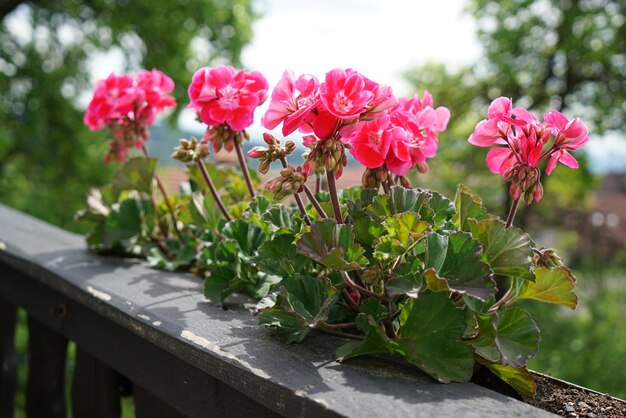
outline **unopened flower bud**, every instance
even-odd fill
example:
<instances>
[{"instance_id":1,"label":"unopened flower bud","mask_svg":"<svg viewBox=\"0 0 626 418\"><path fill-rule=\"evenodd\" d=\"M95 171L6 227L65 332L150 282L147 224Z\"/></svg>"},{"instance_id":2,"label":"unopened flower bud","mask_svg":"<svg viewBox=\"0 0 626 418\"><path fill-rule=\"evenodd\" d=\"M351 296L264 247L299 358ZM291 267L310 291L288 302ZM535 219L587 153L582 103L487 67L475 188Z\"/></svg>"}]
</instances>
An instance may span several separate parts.
<instances>
[{"instance_id":1,"label":"unopened flower bud","mask_svg":"<svg viewBox=\"0 0 626 418\"><path fill-rule=\"evenodd\" d=\"M290 140L288 140L287 142L286 140L284 147L285 151L285 155L290 155L296 149L296 145L294 141Z\"/></svg>"},{"instance_id":2,"label":"unopened flower bud","mask_svg":"<svg viewBox=\"0 0 626 418\"><path fill-rule=\"evenodd\" d=\"M263 138L267 145L272 145L280 144L280 141L273 135L270 133L266 132L264 133L263 134Z\"/></svg>"},{"instance_id":3,"label":"unopened flower bud","mask_svg":"<svg viewBox=\"0 0 626 418\"><path fill-rule=\"evenodd\" d=\"M266 159L264 160L262 160L259 165L258 170L261 174L267 174L268 170L269 172L270 164L270 160Z\"/></svg>"},{"instance_id":4,"label":"unopened flower bud","mask_svg":"<svg viewBox=\"0 0 626 418\"><path fill-rule=\"evenodd\" d=\"M248 151L247 155L251 158L256 159L265 156L268 150L267 148L258 146L254 146L250 151Z\"/></svg>"}]
</instances>

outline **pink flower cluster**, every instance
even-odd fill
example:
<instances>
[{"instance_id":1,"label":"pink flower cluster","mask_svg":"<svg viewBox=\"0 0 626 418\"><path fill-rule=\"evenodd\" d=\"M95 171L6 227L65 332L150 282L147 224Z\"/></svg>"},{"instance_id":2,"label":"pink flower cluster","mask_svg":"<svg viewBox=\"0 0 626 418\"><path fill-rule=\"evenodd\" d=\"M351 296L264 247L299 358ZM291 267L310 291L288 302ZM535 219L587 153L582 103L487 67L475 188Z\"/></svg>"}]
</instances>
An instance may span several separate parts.
<instances>
[{"instance_id":1,"label":"pink flower cluster","mask_svg":"<svg viewBox=\"0 0 626 418\"><path fill-rule=\"evenodd\" d=\"M325 80L321 84L313 75L301 75L297 79L291 71L286 71L272 93L270 105L262 120L265 129L273 129L282 123L282 133L286 136L297 130L302 133L316 135L307 137L308 146L312 147L313 137L320 140L337 139L350 146L351 152L359 162L370 169L385 166L394 174L404 176L413 166L420 165L425 166L426 159L434 156L437 149L437 134L446 128L450 112L445 108L433 108L432 98L427 92L422 100L417 96L412 99L395 99L390 87L378 84L354 70L333 69L325 75Z\"/></svg>"},{"instance_id":2,"label":"pink flower cluster","mask_svg":"<svg viewBox=\"0 0 626 418\"><path fill-rule=\"evenodd\" d=\"M513 108L512 99L501 97L494 100L488 108L488 119L479 122L469 140L471 144L482 147L493 147L488 152L486 162L490 171L505 177L511 182L510 193L514 199L518 199L522 193L526 193L525 198L527 205L533 200L539 201L543 194L538 166L541 162L547 160L545 171L549 176L559 162L571 168L578 168L578 161L568 152L581 147L589 140L587 126L578 118L570 120L560 112L552 110L544 115L544 121L540 122L533 114L522 108Z\"/></svg>"},{"instance_id":3,"label":"pink flower cluster","mask_svg":"<svg viewBox=\"0 0 626 418\"><path fill-rule=\"evenodd\" d=\"M213 68L203 67L194 74L188 90L190 101L189 108L196 110L202 122L212 127L225 124L229 126L232 131L242 131L252 125L254 110L266 100L268 93L268 83L262 74L256 71L247 73L243 70L236 71L232 66L221 65Z\"/></svg>"},{"instance_id":4,"label":"pink flower cluster","mask_svg":"<svg viewBox=\"0 0 626 418\"><path fill-rule=\"evenodd\" d=\"M169 107L175 107L176 103L174 97L168 95L174 88L173 80L155 68L151 71L141 70L134 79L127 75L119 75L111 74L108 78L98 81L96 85L94 95L87 108L84 118L84 123L93 131L107 127L111 130L113 138L110 144L111 149L105 156L105 162L109 163L111 159L121 162L125 160L128 148L136 147L140 148L148 137L147 129L154 121L157 114Z\"/></svg>"}]
</instances>

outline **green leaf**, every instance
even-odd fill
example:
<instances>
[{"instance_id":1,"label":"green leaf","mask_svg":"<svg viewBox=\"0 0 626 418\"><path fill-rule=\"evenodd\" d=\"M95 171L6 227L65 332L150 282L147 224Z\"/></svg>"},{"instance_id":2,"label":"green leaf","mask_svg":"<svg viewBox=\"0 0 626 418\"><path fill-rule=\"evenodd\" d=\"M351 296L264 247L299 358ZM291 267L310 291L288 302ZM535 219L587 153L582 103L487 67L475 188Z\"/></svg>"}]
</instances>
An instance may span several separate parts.
<instances>
[{"instance_id":1,"label":"green leaf","mask_svg":"<svg viewBox=\"0 0 626 418\"><path fill-rule=\"evenodd\" d=\"M384 307L378 299L374 298L370 298L362 302L359 308L361 312L370 316L376 321L379 322L388 316L387 308Z\"/></svg>"},{"instance_id":2,"label":"green leaf","mask_svg":"<svg viewBox=\"0 0 626 418\"><path fill-rule=\"evenodd\" d=\"M341 193L341 202L347 205L349 213L352 215L363 210L372 203L373 199L378 196L378 189L364 188L361 186L355 186L349 188L343 189Z\"/></svg>"},{"instance_id":3,"label":"green leaf","mask_svg":"<svg viewBox=\"0 0 626 418\"><path fill-rule=\"evenodd\" d=\"M544 267L539 267L535 269L535 282L527 281L519 281L516 294L512 301L523 299L533 299L548 303L559 304L574 309L577 305L578 297L573 291L576 280L571 271L565 267L556 267L551 269Z\"/></svg>"},{"instance_id":4,"label":"green leaf","mask_svg":"<svg viewBox=\"0 0 626 418\"><path fill-rule=\"evenodd\" d=\"M417 298L423 286L423 282L422 275L420 270L421 264L420 260L415 257L407 257L404 262L399 265L392 273L392 277L386 282L385 287L388 294L392 297L403 294L412 298Z\"/></svg>"},{"instance_id":5,"label":"green leaf","mask_svg":"<svg viewBox=\"0 0 626 418\"><path fill-rule=\"evenodd\" d=\"M456 209L456 213L452 219L456 227L464 231L468 231L468 219L482 220L488 218L487 210L483 207L481 199L465 186L460 184L457 189L454 205Z\"/></svg>"},{"instance_id":6,"label":"green leaf","mask_svg":"<svg viewBox=\"0 0 626 418\"><path fill-rule=\"evenodd\" d=\"M533 398L536 390L536 384L532 375L526 367L515 368L493 362L477 357L477 361L486 367L499 378L510 386L522 396L528 398Z\"/></svg>"},{"instance_id":7,"label":"green leaf","mask_svg":"<svg viewBox=\"0 0 626 418\"><path fill-rule=\"evenodd\" d=\"M362 313L357 316L355 321L359 329L365 333L363 342L352 342L341 346L336 350L335 355L336 359L341 362L354 357L362 355L385 353L391 352L390 342L380 325L369 315Z\"/></svg>"},{"instance_id":8,"label":"green leaf","mask_svg":"<svg viewBox=\"0 0 626 418\"><path fill-rule=\"evenodd\" d=\"M427 237L425 268L431 268L436 271L439 278L446 279L451 290L459 293L466 294L484 300L494 293L494 283L492 279L492 271L487 264L480 259L480 254L482 247L479 242L473 239L470 234L458 231L445 236L434 232Z\"/></svg>"},{"instance_id":9,"label":"green leaf","mask_svg":"<svg viewBox=\"0 0 626 418\"><path fill-rule=\"evenodd\" d=\"M285 207L283 204L277 204L268 209L262 216L263 221L269 225L270 231L279 234L299 232L301 224L295 220L295 213L297 209Z\"/></svg>"},{"instance_id":10,"label":"green leaf","mask_svg":"<svg viewBox=\"0 0 626 418\"><path fill-rule=\"evenodd\" d=\"M152 185L157 162L158 158L134 157L125 162L116 173L112 181L112 187L117 190L135 190L142 192L150 193L152 189Z\"/></svg>"},{"instance_id":11,"label":"green leaf","mask_svg":"<svg viewBox=\"0 0 626 418\"><path fill-rule=\"evenodd\" d=\"M474 316L477 326L477 333L471 341L471 343L476 353L486 359L493 362L499 362L501 358L501 354L496 345L496 339L497 335L496 322L497 318L493 315L485 315L475 314Z\"/></svg>"},{"instance_id":12,"label":"green leaf","mask_svg":"<svg viewBox=\"0 0 626 418\"><path fill-rule=\"evenodd\" d=\"M430 191L431 197L426 204L424 204L419 213L422 219L436 226L441 226L452 219L456 212L455 208L451 201L439 193Z\"/></svg>"},{"instance_id":13,"label":"green leaf","mask_svg":"<svg viewBox=\"0 0 626 418\"><path fill-rule=\"evenodd\" d=\"M388 218L384 221L387 230L390 236L398 240L399 242L405 249L428 233L430 232L430 225L424 221L420 221L420 214L413 212L403 212Z\"/></svg>"},{"instance_id":14,"label":"green leaf","mask_svg":"<svg viewBox=\"0 0 626 418\"><path fill-rule=\"evenodd\" d=\"M276 329L278 337L286 343L299 342L320 322L327 319L331 305L337 300L337 290L327 278L322 279L304 276L297 276L284 278L273 308L262 309L259 314L259 320L262 325Z\"/></svg>"},{"instance_id":15,"label":"green leaf","mask_svg":"<svg viewBox=\"0 0 626 418\"><path fill-rule=\"evenodd\" d=\"M468 225L472 234L483 246L483 259L488 262L496 275L529 280L534 280L534 275L531 270L532 256L531 240L528 235L521 230L513 227L507 228L503 221L492 219L479 221L469 220Z\"/></svg>"},{"instance_id":16,"label":"green leaf","mask_svg":"<svg viewBox=\"0 0 626 418\"><path fill-rule=\"evenodd\" d=\"M423 205L431 198L431 194L427 191L420 189L409 189L399 186L393 186L391 189L391 195L384 195L374 198L372 204L367 207L367 213L375 218L382 219L387 218L395 214L403 212L420 212Z\"/></svg>"},{"instance_id":17,"label":"green leaf","mask_svg":"<svg viewBox=\"0 0 626 418\"><path fill-rule=\"evenodd\" d=\"M173 254L174 258L169 260L157 246L152 247L147 257L150 266L163 269L169 271L175 271L181 267L188 266L194 261L197 255L196 249L198 242L194 239L183 242L171 240L166 243L169 253Z\"/></svg>"},{"instance_id":18,"label":"green leaf","mask_svg":"<svg viewBox=\"0 0 626 418\"><path fill-rule=\"evenodd\" d=\"M244 220L237 219L227 222L222 232L226 238L234 239L237 243L242 253L248 256L253 256L262 243L267 239L267 236L261 228L255 224L246 221Z\"/></svg>"},{"instance_id":19,"label":"green leaf","mask_svg":"<svg viewBox=\"0 0 626 418\"><path fill-rule=\"evenodd\" d=\"M296 252L296 247L294 243L295 236L291 234L283 234L274 236L271 240L266 241L259 247L257 256L255 260L261 270L268 273L285 277L297 274L302 274L306 267L311 265L310 259L301 255Z\"/></svg>"},{"instance_id":20,"label":"green leaf","mask_svg":"<svg viewBox=\"0 0 626 418\"><path fill-rule=\"evenodd\" d=\"M436 272L433 268L428 268L423 274L424 280L425 278L426 285L428 289L434 292L447 292L451 291L448 283L446 279L439 277Z\"/></svg>"},{"instance_id":21,"label":"green leaf","mask_svg":"<svg viewBox=\"0 0 626 418\"><path fill-rule=\"evenodd\" d=\"M330 219L316 220L312 224L309 232L304 233L296 243L297 252L329 268L342 271L346 271L358 269L362 266L367 264L368 260L363 255L364 250L361 246L355 243L354 235L351 228L345 224L338 225L335 220Z\"/></svg>"},{"instance_id":22,"label":"green leaf","mask_svg":"<svg viewBox=\"0 0 626 418\"><path fill-rule=\"evenodd\" d=\"M495 342L497 347L501 354L501 358L500 363L517 368L525 366L527 360L533 357L538 351L540 338L539 329L528 313L518 307L514 307L497 313L498 319L496 329L497 334Z\"/></svg>"},{"instance_id":23,"label":"green leaf","mask_svg":"<svg viewBox=\"0 0 626 418\"><path fill-rule=\"evenodd\" d=\"M135 240L142 234L142 221L139 202L134 199L126 199L121 202L118 209L114 210L107 218L102 235L102 245L106 248L111 248L120 244L125 247L129 244L128 241Z\"/></svg>"},{"instance_id":24,"label":"green leaf","mask_svg":"<svg viewBox=\"0 0 626 418\"><path fill-rule=\"evenodd\" d=\"M375 240L386 233L386 228L379 222L377 222L369 217L365 216L354 220L353 224L356 241L360 243L369 246L373 244Z\"/></svg>"},{"instance_id":25,"label":"green leaf","mask_svg":"<svg viewBox=\"0 0 626 418\"><path fill-rule=\"evenodd\" d=\"M465 319L463 314L445 294L426 292L417 299L408 299L403 306L399 319L400 324L399 335L394 351L404 356L406 360L423 370L441 382L460 381L468 381L472 375L474 363L471 348L461 341L465 328Z\"/></svg>"}]
</instances>

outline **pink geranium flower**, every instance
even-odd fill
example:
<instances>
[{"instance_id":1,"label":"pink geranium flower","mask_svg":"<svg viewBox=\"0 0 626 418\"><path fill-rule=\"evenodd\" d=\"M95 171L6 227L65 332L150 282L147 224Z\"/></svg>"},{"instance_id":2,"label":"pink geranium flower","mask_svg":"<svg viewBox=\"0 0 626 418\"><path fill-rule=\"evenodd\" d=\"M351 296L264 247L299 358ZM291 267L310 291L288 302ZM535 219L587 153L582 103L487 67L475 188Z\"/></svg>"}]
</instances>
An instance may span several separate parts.
<instances>
[{"instance_id":1,"label":"pink geranium flower","mask_svg":"<svg viewBox=\"0 0 626 418\"><path fill-rule=\"evenodd\" d=\"M125 160L128 149L133 147L140 148L148 137L147 129L154 121L157 114L167 108L176 106L175 98L167 95L175 88L172 80L160 71L154 69L151 71L141 70L135 79L129 76L112 74L104 80L97 82L93 97L88 106L84 118L85 124L92 130L98 130L107 127L111 130L112 138L109 151L105 156L105 162L112 160L121 161Z\"/></svg>"},{"instance_id":2,"label":"pink geranium flower","mask_svg":"<svg viewBox=\"0 0 626 418\"><path fill-rule=\"evenodd\" d=\"M241 131L253 124L253 117L254 109L261 104L267 96L268 85L264 77L259 72L246 73L242 70L236 71L233 67L223 65L212 68L202 68L193 75L191 84L188 89L188 94L191 101L189 107L197 111L202 121L210 127L226 123L234 131Z\"/></svg>"},{"instance_id":3,"label":"pink geranium flower","mask_svg":"<svg viewBox=\"0 0 626 418\"><path fill-rule=\"evenodd\" d=\"M532 200L539 201L544 194L540 179L539 163L547 159L545 172L550 175L559 162L571 168L578 168L578 161L568 152L582 146L589 140L587 127L577 118L570 120L558 111L552 110L544 115L544 122L539 122L535 116L523 108L513 108L511 99L501 97L494 100L489 107L488 113L489 119L479 122L468 141L474 145L484 147L500 145L489 150L486 160L489 170L503 176L511 182L510 195L517 200L523 192L526 204L530 204ZM551 135L555 140L550 142Z\"/></svg>"},{"instance_id":4,"label":"pink geranium flower","mask_svg":"<svg viewBox=\"0 0 626 418\"><path fill-rule=\"evenodd\" d=\"M362 75L355 71L350 69L347 70L335 69L328 72L325 77L325 81L320 88L320 98L326 109L333 115L338 118L345 119L351 119L357 117L366 110L372 101L375 95L372 91L366 89L366 79Z\"/></svg>"},{"instance_id":5,"label":"pink geranium flower","mask_svg":"<svg viewBox=\"0 0 626 418\"><path fill-rule=\"evenodd\" d=\"M302 75L296 80L292 71L286 69L281 79L273 90L269 108L262 119L262 125L267 129L273 129L281 123L283 123L282 133L286 136L300 128L304 128L308 120L306 120L308 114L319 102L318 91L319 93L319 82L315 77L308 75Z\"/></svg>"},{"instance_id":6,"label":"pink geranium flower","mask_svg":"<svg viewBox=\"0 0 626 418\"><path fill-rule=\"evenodd\" d=\"M384 116L375 120L361 123L347 140L353 148L349 152L362 164L368 168L377 168L383 165L389 152L395 153L398 152L399 143L405 144L401 152L405 159L410 159L408 148L408 144L406 144L406 134L404 130L398 127L391 126L389 116ZM394 149L390 151L392 145Z\"/></svg>"}]
</instances>

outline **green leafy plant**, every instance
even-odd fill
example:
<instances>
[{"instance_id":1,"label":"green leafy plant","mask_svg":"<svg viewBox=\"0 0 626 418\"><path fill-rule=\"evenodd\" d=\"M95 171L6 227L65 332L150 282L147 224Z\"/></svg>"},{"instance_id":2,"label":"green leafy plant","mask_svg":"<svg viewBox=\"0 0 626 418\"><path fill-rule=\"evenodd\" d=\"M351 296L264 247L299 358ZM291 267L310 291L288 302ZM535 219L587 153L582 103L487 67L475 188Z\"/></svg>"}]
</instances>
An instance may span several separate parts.
<instances>
[{"instance_id":1,"label":"green leafy plant","mask_svg":"<svg viewBox=\"0 0 626 418\"><path fill-rule=\"evenodd\" d=\"M536 389L526 364L539 351L540 331L532 317L516 303L528 299L575 308L574 277L552 249L538 248L526 233L512 225L521 197L528 205L543 198L538 161L548 160L548 175L559 161L573 167L575 160L566 151L580 147L588 138L583 124L551 111L542 125L525 110L513 109L509 99L498 98L489 110L490 120L481 122L469 141L479 146L506 145L491 149L486 160L489 168L502 174L511 184L512 207L505 221L487 211L479 197L461 184L452 200L434 191L411 187L404 175L412 166L426 171L425 154L447 122L445 109L432 107L432 98L414 98L386 108L395 100L388 90L362 82L377 93L356 95L354 100L371 100L353 117L340 116L349 104L324 99L344 81L361 75L334 69L326 79L338 78L322 90L308 77L305 91L318 98L307 117L295 121L315 130L303 140L308 149L303 166L290 166L285 159L297 149L292 140L283 143L271 134L264 134L265 147L254 147L247 155L260 160L259 171L265 175L274 163L280 163L280 172L265 183L265 192L256 192L257 178L248 169L241 152L250 113L227 114L218 106L222 96L206 101L207 83L217 76L227 79L255 106L261 103L259 90L246 91L248 83L261 88L260 76L222 67L200 70L189 91L192 102L209 128L204 139L182 139L172 157L189 164L190 192L171 199L163 192L161 201L152 193L155 161L147 157L126 160L110 187L91 193L89 207L79 218L95 223L88 240L91 249L146 256L153 266L170 270L187 269L205 277L205 294L214 304L222 305L233 292L242 292L257 300L258 321L286 343L302 342L314 329L350 340L337 348L335 355L340 362L361 355L390 354L399 356L442 383L469 381L477 367L484 367L527 397ZM347 160L346 149L366 166L362 185L339 192L334 184ZM271 119L285 111L283 90L274 95L263 125L294 131L287 120L293 116L290 109L275 122ZM232 168L219 168L206 163L211 147L237 151L243 177ZM294 82L293 76L286 73L279 90ZM315 193L307 185L308 178L316 176ZM325 192L319 187L324 174L328 186ZM168 207L169 217L162 216L161 206ZM412 123L423 125L411 134ZM397 141L385 149L383 141ZM289 196L291 204L280 203Z\"/></svg>"}]
</instances>

